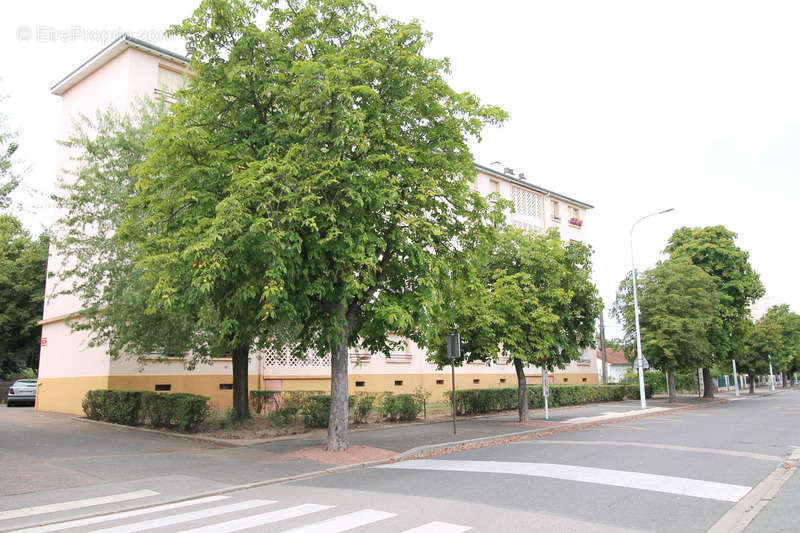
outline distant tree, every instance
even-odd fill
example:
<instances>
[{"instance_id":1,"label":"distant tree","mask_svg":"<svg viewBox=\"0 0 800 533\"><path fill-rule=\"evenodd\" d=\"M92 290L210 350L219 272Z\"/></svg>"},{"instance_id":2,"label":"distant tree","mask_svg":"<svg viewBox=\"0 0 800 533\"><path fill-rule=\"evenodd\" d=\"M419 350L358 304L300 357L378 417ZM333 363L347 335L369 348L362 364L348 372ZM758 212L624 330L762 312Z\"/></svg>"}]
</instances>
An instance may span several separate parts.
<instances>
[{"instance_id":1,"label":"distant tree","mask_svg":"<svg viewBox=\"0 0 800 533\"><path fill-rule=\"evenodd\" d=\"M751 367L760 374L766 374L768 370L768 365L771 360L774 373L784 374L784 384L788 379L788 374L792 373L796 367L796 360L800 346L800 316L792 312L788 305L778 305L770 308L765 315L755 323L746 342L747 352L745 356L747 366Z\"/></svg>"},{"instance_id":2,"label":"distant tree","mask_svg":"<svg viewBox=\"0 0 800 533\"><path fill-rule=\"evenodd\" d=\"M422 54L431 37L416 24L376 16L373 8L358 0L206 1L172 32L185 38L191 50L194 76L156 132L146 163L139 168L140 182L134 208L146 214L139 224L132 221L121 233L141 244L136 257L154 287L149 310L191 315L204 331L217 327L217 341L233 353L234 403L238 418L248 417L246 378L249 351L271 343L292 346L300 357L310 353L331 356L332 401L327 448L334 451L347 449L348 346L361 345L374 352L391 352L391 334L412 328L438 256L455 245L467 222L486 211L486 201L470 189L475 171L469 144L487 124L500 122L506 115L498 108L482 106L474 95L454 91L445 81L449 63ZM292 332L291 338L279 338L276 327Z\"/></svg>"},{"instance_id":3,"label":"distant tree","mask_svg":"<svg viewBox=\"0 0 800 533\"><path fill-rule=\"evenodd\" d=\"M80 312L68 322L73 329L90 331L90 346L106 346L111 357L150 358L152 353L171 354L192 353L186 364L189 368L223 351L216 342L216 331L199 324L188 313L170 312L151 307L149 300L155 285L145 269L136 262L141 243L122 232L126 224L137 226L145 215L130 205L138 194L137 181L132 169L143 161L149 152L145 144L165 112L164 105L144 100L127 115L115 110L98 111L94 117L79 117L64 144L73 155L74 163L62 178L55 200L60 215L54 227L52 239L55 251L50 269L56 277L54 295L69 294L77 297L81 303Z\"/></svg>"},{"instance_id":4,"label":"distant tree","mask_svg":"<svg viewBox=\"0 0 800 533\"><path fill-rule=\"evenodd\" d=\"M446 338L448 333L460 333L462 340L462 358L457 363L479 361L496 364L502 360L508 360L514 364L518 380L519 394L519 421L526 421L528 416L528 390L524 371L527 366L540 366L545 371L564 367L581 356L581 349L593 345L594 326L602 306L591 280L590 247L578 242L563 242L555 229L539 235L507 227L500 230L495 240L481 240L474 250L467 252L438 285L436 303L426 305L433 326L428 329L425 341L435 362L441 365L447 364Z\"/></svg>"},{"instance_id":5,"label":"distant tree","mask_svg":"<svg viewBox=\"0 0 800 533\"><path fill-rule=\"evenodd\" d=\"M709 334L716 325L715 307L716 303L716 289L712 278L698 267L694 266L687 258L678 258L660 262L654 269L645 272L642 294L640 298L642 349L651 366L664 370L667 374L669 401L677 401L675 386L675 372L690 370L707 365L712 356Z\"/></svg>"},{"instance_id":6,"label":"distant tree","mask_svg":"<svg viewBox=\"0 0 800 533\"><path fill-rule=\"evenodd\" d=\"M681 227L672 234L665 250L671 258L686 257L695 265L701 268L712 277L716 286L717 294L716 316L718 320L709 337L713 359L703 369L703 380L705 384L704 397L709 398L713 397L712 377L710 368L713 362L729 360L735 354L740 352L745 339L742 322L748 319L750 305L764 294L764 288L757 273L753 269L749 262L749 254L735 244L736 234L721 226L698 228Z\"/></svg>"},{"instance_id":7,"label":"distant tree","mask_svg":"<svg viewBox=\"0 0 800 533\"><path fill-rule=\"evenodd\" d=\"M7 376L22 371L26 368L37 369L41 334L41 329L38 323L42 316L48 247L48 238L45 233L36 238L32 237L15 217L8 215L0 215L0 374Z\"/></svg>"}]
</instances>

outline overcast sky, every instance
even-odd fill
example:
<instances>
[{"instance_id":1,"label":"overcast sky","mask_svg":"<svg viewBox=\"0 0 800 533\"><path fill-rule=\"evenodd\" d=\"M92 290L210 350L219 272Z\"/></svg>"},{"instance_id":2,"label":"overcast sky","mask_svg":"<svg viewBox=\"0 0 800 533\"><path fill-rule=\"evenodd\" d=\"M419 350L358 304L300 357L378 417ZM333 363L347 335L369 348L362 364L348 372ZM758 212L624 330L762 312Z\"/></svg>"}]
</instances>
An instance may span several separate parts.
<instances>
[{"instance_id":1,"label":"overcast sky","mask_svg":"<svg viewBox=\"0 0 800 533\"><path fill-rule=\"evenodd\" d=\"M798 30L800 2L565 1L379 0L378 11L402 19L418 18L435 37L428 54L452 58L451 85L507 110L511 118L502 128L486 131L483 142L473 148L478 163L497 161L526 174L531 182L594 205L584 224L594 248L595 280L607 307L612 305L618 283L630 269L630 227L638 217L673 206L675 212L649 219L637 226L634 244L638 269L654 266L674 228L722 224L739 234L738 245L750 252L751 262L761 276L771 303L787 303L800 312L796 202L800 197L800 37ZM48 222L45 193L51 191L55 173L55 149L60 101L48 88L123 32L183 54L182 42L164 39L159 32L190 14L197 1L29 1L4 4L0 30L0 94L9 95L2 108L20 134L20 155L30 169L17 199L25 203L25 219L32 228ZM611 323L608 333L613 337L620 333Z\"/></svg>"}]
</instances>

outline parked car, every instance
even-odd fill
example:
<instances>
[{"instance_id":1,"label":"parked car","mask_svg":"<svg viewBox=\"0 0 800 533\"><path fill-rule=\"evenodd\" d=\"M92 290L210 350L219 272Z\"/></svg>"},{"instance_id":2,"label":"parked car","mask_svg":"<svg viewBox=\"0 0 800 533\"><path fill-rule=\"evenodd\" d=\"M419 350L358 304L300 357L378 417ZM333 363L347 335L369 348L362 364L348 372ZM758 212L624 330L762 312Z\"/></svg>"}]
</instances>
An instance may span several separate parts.
<instances>
[{"instance_id":1,"label":"parked car","mask_svg":"<svg viewBox=\"0 0 800 533\"><path fill-rule=\"evenodd\" d=\"M7 406L11 407L12 406L22 404L27 404L34 405L37 391L37 379L20 379L15 381L8 391Z\"/></svg>"}]
</instances>

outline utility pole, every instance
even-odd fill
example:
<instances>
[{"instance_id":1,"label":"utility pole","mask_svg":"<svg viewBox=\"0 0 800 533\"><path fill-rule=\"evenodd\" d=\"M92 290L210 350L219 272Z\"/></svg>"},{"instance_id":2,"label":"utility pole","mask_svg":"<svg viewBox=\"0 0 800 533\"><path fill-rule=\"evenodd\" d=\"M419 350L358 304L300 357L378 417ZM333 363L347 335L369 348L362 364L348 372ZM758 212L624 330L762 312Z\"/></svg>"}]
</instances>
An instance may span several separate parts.
<instances>
[{"instance_id":1,"label":"utility pole","mask_svg":"<svg viewBox=\"0 0 800 533\"><path fill-rule=\"evenodd\" d=\"M608 383L607 354L605 334L604 325L604 311L605 310L601 309L600 320L600 340L602 356L602 383L607 386Z\"/></svg>"}]
</instances>

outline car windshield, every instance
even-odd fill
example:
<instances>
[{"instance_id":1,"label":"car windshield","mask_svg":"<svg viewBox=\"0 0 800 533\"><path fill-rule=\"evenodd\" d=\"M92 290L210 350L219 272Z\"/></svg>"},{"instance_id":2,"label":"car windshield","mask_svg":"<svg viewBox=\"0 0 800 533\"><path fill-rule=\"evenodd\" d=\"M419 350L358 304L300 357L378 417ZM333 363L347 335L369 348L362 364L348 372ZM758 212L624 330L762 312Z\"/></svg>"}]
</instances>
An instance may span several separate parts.
<instances>
[{"instance_id":1,"label":"car windshield","mask_svg":"<svg viewBox=\"0 0 800 533\"><path fill-rule=\"evenodd\" d=\"M37 380L33 379L23 379L15 381L15 385L19 384L20 385L33 385L37 383Z\"/></svg>"}]
</instances>

